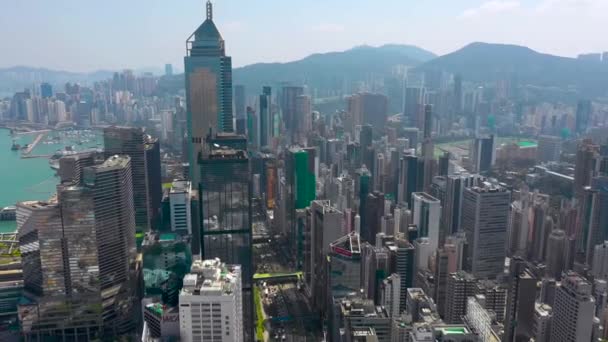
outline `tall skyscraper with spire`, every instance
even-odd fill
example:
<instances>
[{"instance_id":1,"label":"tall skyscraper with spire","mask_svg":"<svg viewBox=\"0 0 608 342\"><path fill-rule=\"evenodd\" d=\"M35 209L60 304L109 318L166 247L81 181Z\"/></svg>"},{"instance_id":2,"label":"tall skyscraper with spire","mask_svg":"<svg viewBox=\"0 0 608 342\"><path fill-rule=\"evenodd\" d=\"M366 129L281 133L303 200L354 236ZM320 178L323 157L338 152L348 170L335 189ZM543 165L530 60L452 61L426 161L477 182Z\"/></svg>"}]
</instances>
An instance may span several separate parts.
<instances>
[{"instance_id":1,"label":"tall skyscraper with spire","mask_svg":"<svg viewBox=\"0 0 608 342\"><path fill-rule=\"evenodd\" d=\"M232 74L231 57L225 55L225 44L222 37L213 21L213 10L211 1L207 1L206 8L206 19L186 41L187 53L184 58L185 70L185 82L188 129L188 152L190 167L190 174L193 184L198 185L200 176L197 167L198 155L202 150L206 138L210 133L227 132L233 132L232 89Z\"/></svg>"}]
</instances>

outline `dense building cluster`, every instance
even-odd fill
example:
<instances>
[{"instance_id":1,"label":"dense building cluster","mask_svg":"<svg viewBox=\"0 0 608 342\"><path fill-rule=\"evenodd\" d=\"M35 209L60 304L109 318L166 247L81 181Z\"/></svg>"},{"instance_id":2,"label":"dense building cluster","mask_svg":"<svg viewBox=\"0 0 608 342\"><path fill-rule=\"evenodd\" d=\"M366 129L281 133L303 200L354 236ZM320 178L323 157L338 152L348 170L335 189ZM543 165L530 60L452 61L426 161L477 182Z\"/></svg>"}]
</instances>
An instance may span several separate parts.
<instances>
[{"instance_id":1,"label":"dense building cluster","mask_svg":"<svg viewBox=\"0 0 608 342\"><path fill-rule=\"evenodd\" d=\"M542 102L531 105L522 100L533 95L510 73L494 84L480 84L440 70L403 68L383 83L358 84L355 92L339 98L340 109L322 110L325 101L302 81L263 85L260 90L233 84L232 63L223 39L214 22L211 1L206 2L206 19L187 40L183 93L170 95L161 90L174 75L170 64L162 78L125 71L90 87L69 84L59 93L48 82L0 101L0 118L7 127L38 129L103 129L103 152L68 153L59 159L57 194L48 200L23 201L0 212L6 220L16 219L17 229L14 242L21 261L0 268L0 313L27 341L63 341L139 339L143 341L377 341L381 342L598 341L608 338L608 154L607 106L583 98L574 105Z\"/></svg>"}]
</instances>

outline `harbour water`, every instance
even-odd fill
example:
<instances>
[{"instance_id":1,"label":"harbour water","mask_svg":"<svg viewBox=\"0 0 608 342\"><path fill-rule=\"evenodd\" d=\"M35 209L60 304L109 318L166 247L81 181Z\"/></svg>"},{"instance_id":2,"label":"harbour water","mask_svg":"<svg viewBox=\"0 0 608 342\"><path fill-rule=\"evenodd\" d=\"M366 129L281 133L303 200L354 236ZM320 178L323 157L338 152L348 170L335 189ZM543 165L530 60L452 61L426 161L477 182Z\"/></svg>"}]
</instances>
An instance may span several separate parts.
<instances>
[{"instance_id":1,"label":"harbour water","mask_svg":"<svg viewBox=\"0 0 608 342\"><path fill-rule=\"evenodd\" d=\"M22 151L16 150L11 150L13 140L8 129L0 128L0 208L12 205L20 201L31 200L46 200L54 194L58 179L54 170L50 168L48 157L30 158L21 158ZM51 155L67 146L73 146L74 151L98 147L102 147L102 137L99 132L89 131L79 133L60 131L46 134L30 154L35 155ZM33 142L37 135L32 133L16 137L14 142L23 146ZM2 222L0 226L0 232L10 230L14 225Z\"/></svg>"}]
</instances>

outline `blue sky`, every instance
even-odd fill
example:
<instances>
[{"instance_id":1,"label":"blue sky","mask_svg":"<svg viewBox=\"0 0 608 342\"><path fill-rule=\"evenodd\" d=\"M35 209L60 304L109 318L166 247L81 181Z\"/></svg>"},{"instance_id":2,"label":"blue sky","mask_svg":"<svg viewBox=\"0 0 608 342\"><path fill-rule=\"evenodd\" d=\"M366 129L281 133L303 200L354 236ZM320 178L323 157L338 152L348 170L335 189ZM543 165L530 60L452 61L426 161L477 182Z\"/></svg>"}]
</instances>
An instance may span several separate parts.
<instances>
[{"instance_id":1,"label":"blue sky","mask_svg":"<svg viewBox=\"0 0 608 342\"><path fill-rule=\"evenodd\" d=\"M608 0L306 0L215 0L214 5L214 18L226 41L228 54L232 56L234 65L239 66L259 62L288 61L301 58L312 53L343 50L362 44L377 45L388 43L413 44L439 54L449 53L471 42L480 41L526 45L538 51L568 56L595 51L608 51ZM0 67L23 65L78 71L150 67L161 67L165 63L173 63L178 70L182 67L186 39L204 19L204 0L2 0L0 11Z\"/></svg>"}]
</instances>

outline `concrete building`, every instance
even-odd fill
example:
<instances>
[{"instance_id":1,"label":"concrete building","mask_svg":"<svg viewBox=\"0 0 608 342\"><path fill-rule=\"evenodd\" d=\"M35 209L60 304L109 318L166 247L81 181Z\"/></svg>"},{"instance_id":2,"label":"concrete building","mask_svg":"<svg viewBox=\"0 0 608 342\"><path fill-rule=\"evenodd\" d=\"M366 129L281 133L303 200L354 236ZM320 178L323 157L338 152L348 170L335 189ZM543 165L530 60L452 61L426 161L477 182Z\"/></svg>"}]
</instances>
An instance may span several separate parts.
<instances>
[{"instance_id":1,"label":"concrete building","mask_svg":"<svg viewBox=\"0 0 608 342\"><path fill-rule=\"evenodd\" d=\"M608 241L604 241L603 243L595 246L594 250L594 254L591 273L596 278L601 279L608 280Z\"/></svg>"},{"instance_id":2,"label":"concrete building","mask_svg":"<svg viewBox=\"0 0 608 342\"><path fill-rule=\"evenodd\" d=\"M143 308L144 325L142 333L142 342L150 342L174 340L180 338L179 311L178 307L171 307L158 303L148 303Z\"/></svg>"},{"instance_id":3,"label":"concrete building","mask_svg":"<svg viewBox=\"0 0 608 342\"><path fill-rule=\"evenodd\" d=\"M433 300L420 288L408 288L406 298L406 306L403 311L408 315L411 316L413 321L416 322L424 320L425 316L429 316L432 314L437 314L436 306Z\"/></svg>"},{"instance_id":4,"label":"concrete building","mask_svg":"<svg viewBox=\"0 0 608 342\"><path fill-rule=\"evenodd\" d=\"M363 299L358 297L343 299L340 305L340 317L342 321L342 327L347 334L352 330L364 328L364 329L371 328L375 330L379 342L391 342L391 319L386 310L379 306L375 306L372 300Z\"/></svg>"},{"instance_id":5,"label":"concrete building","mask_svg":"<svg viewBox=\"0 0 608 342\"><path fill-rule=\"evenodd\" d=\"M476 279L471 275L465 272L460 271L449 275L447 285L447 293L449 294L446 298L445 312L443 316L445 322L451 324L458 323L462 323L462 319L466 312L466 306L468 297L473 296L475 291L475 285Z\"/></svg>"},{"instance_id":6,"label":"concrete building","mask_svg":"<svg viewBox=\"0 0 608 342\"><path fill-rule=\"evenodd\" d=\"M467 298L466 314L465 319L467 323L471 328L478 333L482 341L487 342L495 341L496 342L500 341L500 339L492 328L496 325L496 317L494 312L486 309L485 298L483 295L478 295Z\"/></svg>"},{"instance_id":7,"label":"concrete building","mask_svg":"<svg viewBox=\"0 0 608 342\"><path fill-rule=\"evenodd\" d=\"M471 272L478 278L493 278L503 271L505 259L506 240L509 220L509 212L511 196L510 192L504 187L484 182L474 187L466 188L463 196L462 219L462 230L466 232L467 244L467 255L465 261L465 269Z\"/></svg>"},{"instance_id":8,"label":"concrete building","mask_svg":"<svg viewBox=\"0 0 608 342\"><path fill-rule=\"evenodd\" d=\"M384 279L381 285L381 298L380 305L386 308L387 312L389 313L390 317L394 318L398 317L401 312L400 301L401 294L400 296L401 281L400 276L396 273L392 273L388 278Z\"/></svg>"},{"instance_id":9,"label":"concrete building","mask_svg":"<svg viewBox=\"0 0 608 342\"><path fill-rule=\"evenodd\" d=\"M594 321L595 301L592 295L592 285L584 278L574 272L568 272L563 278L556 291L555 301L553 307L553 318L550 339L552 341L567 341L586 342L591 340Z\"/></svg>"},{"instance_id":10,"label":"concrete building","mask_svg":"<svg viewBox=\"0 0 608 342\"><path fill-rule=\"evenodd\" d=\"M534 316L533 333L533 337L535 342L551 342L550 337L552 318L552 309L549 305L540 303L536 303L535 306Z\"/></svg>"},{"instance_id":11,"label":"concrete building","mask_svg":"<svg viewBox=\"0 0 608 342\"><path fill-rule=\"evenodd\" d=\"M218 259L211 259L202 261L198 260L193 263L190 274L184 276L184 285L179 298L179 319L181 340L186 342L205 341L239 342L244 340L243 306L241 282L241 269L239 265L226 265Z\"/></svg>"}]
</instances>

